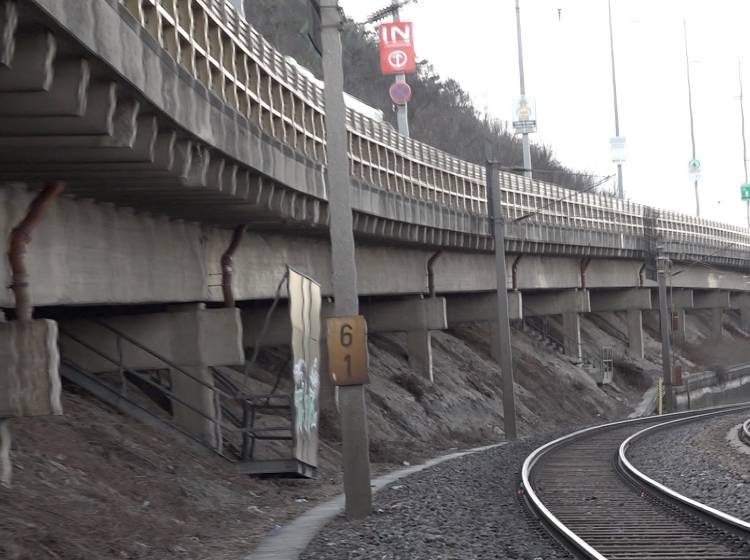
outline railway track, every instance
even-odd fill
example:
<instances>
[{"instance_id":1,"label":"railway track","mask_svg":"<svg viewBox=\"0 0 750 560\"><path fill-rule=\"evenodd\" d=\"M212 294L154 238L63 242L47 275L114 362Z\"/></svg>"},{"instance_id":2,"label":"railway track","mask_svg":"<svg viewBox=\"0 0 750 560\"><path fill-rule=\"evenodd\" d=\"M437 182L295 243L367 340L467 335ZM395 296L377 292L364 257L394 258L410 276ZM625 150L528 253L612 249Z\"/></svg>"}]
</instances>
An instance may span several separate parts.
<instances>
[{"instance_id":1,"label":"railway track","mask_svg":"<svg viewBox=\"0 0 750 560\"><path fill-rule=\"evenodd\" d=\"M629 445L652 430L665 429L678 423L689 422L750 408L748 404L698 412L680 413L657 418L623 421L579 431L549 443L533 452L525 461L522 472L525 500L548 530L576 557L599 560L613 559L652 560L694 560L750 559L750 524L696 502L669 489L639 472L627 459L626 452Z\"/></svg>"},{"instance_id":2,"label":"railway track","mask_svg":"<svg viewBox=\"0 0 750 560\"><path fill-rule=\"evenodd\" d=\"M747 419L739 428L739 439L745 444L750 446L750 419Z\"/></svg>"}]
</instances>

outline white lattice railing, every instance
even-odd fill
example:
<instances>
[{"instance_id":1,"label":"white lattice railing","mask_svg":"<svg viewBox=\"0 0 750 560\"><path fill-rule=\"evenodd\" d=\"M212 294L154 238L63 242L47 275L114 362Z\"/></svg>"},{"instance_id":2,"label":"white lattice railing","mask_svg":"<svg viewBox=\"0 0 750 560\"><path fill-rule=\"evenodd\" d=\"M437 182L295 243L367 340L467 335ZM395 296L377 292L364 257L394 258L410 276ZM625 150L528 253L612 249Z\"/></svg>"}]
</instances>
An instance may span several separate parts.
<instances>
[{"instance_id":1,"label":"white lattice railing","mask_svg":"<svg viewBox=\"0 0 750 560\"><path fill-rule=\"evenodd\" d=\"M120 0L151 35L194 77L265 133L311 159L325 164L325 122L322 90L318 84L303 74L241 17L230 3L224 0ZM352 176L359 181L410 197L480 214L488 212L484 167L461 160L425 144L400 135L391 127L350 109L347 114L348 142ZM504 173L500 178L507 218L585 229L645 235L644 219L651 211L645 206L595 193L580 193L542 182L532 182L516 175ZM654 232L664 239L714 247L750 248L750 230L667 211L658 211Z\"/></svg>"}]
</instances>

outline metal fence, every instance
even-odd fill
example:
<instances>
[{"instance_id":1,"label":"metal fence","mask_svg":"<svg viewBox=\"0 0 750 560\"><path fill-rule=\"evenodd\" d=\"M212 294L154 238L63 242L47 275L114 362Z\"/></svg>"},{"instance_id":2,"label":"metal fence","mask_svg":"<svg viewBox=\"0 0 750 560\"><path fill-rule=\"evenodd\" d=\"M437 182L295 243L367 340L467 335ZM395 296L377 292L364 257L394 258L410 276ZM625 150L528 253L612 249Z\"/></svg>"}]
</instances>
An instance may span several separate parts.
<instances>
[{"instance_id":1,"label":"metal fence","mask_svg":"<svg viewBox=\"0 0 750 560\"><path fill-rule=\"evenodd\" d=\"M194 77L265 133L314 161L325 163L325 119L321 85L289 62L224 0L120 0L148 32ZM362 182L409 197L479 214L487 214L485 171L483 167L459 159L428 145L400 135L390 126L348 108L347 113L348 140L351 175ZM545 224L645 236L644 217L655 214L648 207L596 193L582 193L502 172L501 185L507 218ZM657 211L655 233L660 239L714 248L731 247L742 249L750 248L750 230L667 211Z\"/></svg>"}]
</instances>

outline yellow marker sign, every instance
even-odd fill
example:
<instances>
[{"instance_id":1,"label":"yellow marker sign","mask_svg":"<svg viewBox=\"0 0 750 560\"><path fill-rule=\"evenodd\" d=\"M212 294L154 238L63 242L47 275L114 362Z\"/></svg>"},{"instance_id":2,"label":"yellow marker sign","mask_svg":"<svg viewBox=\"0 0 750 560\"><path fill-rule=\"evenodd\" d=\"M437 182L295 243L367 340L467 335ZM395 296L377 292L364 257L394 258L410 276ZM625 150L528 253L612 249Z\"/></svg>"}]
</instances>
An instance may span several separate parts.
<instances>
[{"instance_id":1,"label":"yellow marker sign","mask_svg":"<svg viewBox=\"0 0 750 560\"><path fill-rule=\"evenodd\" d=\"M350 317L338 317L328 318L326 322L327 328L327 341L329 368L334 385L360 385L369 383L366 320L361 316L352 316Z\"/></svg>"}]
</instances>

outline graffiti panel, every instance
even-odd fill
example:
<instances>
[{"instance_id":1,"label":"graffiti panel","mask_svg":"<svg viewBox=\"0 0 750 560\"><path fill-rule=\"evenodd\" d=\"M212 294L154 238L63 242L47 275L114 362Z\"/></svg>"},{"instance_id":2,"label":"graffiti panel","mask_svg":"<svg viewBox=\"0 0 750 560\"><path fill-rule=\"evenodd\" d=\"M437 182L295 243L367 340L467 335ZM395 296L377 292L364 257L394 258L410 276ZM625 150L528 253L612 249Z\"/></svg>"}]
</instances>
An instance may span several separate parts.
<instances>
[{"instance_id":1,"label":"graffiti panel","mask_svg":"<svg viewBox=\"0 0 750 560\"><path fill-rule=\"evenodd\" d=\"M320 380L319 368L320 360L320 323L321 303L320 286L314 281L290 268L288 281L290 317L292 328L293 386L293 403L294 455L297 460L316 468L318 460L318 423Z\"/></svg>"}]
</instances>

